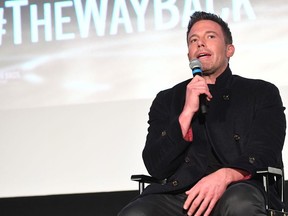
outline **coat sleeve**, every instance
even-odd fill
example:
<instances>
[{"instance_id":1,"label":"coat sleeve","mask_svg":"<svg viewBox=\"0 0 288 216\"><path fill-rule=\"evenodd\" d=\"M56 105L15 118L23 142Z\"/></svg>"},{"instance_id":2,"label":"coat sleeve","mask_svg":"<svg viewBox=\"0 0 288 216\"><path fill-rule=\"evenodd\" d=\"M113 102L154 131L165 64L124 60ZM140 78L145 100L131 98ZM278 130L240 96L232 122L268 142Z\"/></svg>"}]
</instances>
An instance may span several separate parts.
<instances>
[{"instance_id":1,"label":"coat sleeve","mask_svg":"<svg viewBox=\"0 0 288 216\"><path fill-rule=\"evenodd\" d=\"M257 86L253 88L254 92L250 92L254 101L253 110L253 116L251 125L247 125L249 133L248 133L246 142L243 145L242 154L229 164L228 166L243 169L248 171L253 175L258 170L269 166L278 167L282 167L282 151L285 139L286 123L283 104L277 87L270 83L263 82L259 82ZM245 125L240 126L245 128Z\"/></svg>"},{"instance_id":2,"label":"coat sleeve","mask_svg":"<svg viewBox=\"0 0 288 216\"><path fill-rule=\"evenodd\" d=\"M154 100L150 108L148 124L149 124L148 133L145 146L142 154L145 165L149 173L154 177L161 179L167 178L172 175L179 166L180 166L184 159L186 149L189 147L190 142L184 140L182 136L180 125L178 120L181 109L180 105L178 111L175 111L175 107L170 105L175 103L173 98L171 90L166 90L159 93Z\"/></svg>"}]
</instances>

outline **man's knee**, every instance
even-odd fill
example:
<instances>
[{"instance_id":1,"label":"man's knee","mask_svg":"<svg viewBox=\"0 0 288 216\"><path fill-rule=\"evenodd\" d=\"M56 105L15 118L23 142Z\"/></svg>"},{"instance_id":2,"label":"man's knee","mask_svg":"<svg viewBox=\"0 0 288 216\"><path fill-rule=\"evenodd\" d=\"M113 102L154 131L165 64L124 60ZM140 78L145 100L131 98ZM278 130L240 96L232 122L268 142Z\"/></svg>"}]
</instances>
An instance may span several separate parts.
<instances>
[{"instance_id":1,"label":"man's knee","mask_svg":"<svg viewBox=\"0 0 288 216\"><path fill-rule=\"evenodd\" d=\"M119 212L118 216L150 216L154 215L161 216L166 216L185 215L183 208L183 204L187 196L183 192L183 194L174 195L164 194L153 194L138 198L129 204L125 207Z\"/></svg>"},{"instance_id":2,"label":"man's knee","mask_svg":"<svg viewBox=\"0 0 288 216\"><path fill-rule=\"evenodd\" d=\"M139 198L133 201L126 206L119 212L117 216L144 216L153 215L152 213L155 209L154 202L150 203L150 200L146 197L144 198Z\"/></svg>"},{"instance_id":3,"label":"man's knee","mask_svg":"<svg viewBox=\"0 0 288 216\"><path fill-rule=\"evenodd\" d=\"M135 206L131 204L129 204L120 211L117 216L148 216L148 214L144 211L147 211L140 206Z\"/></svg>"},{"instance_id":4,"label":"man's knee","mask_svg":"<svg viewBox=\"0 0 288 216\"><path fill-rule=\"evenodd\" d=\"M229 187L218 202L215 208L215 215L223 215L228 216L232 215L234 216L253 215L257 216L266 215L265 204L265 199L263 195L259 189L251 185L243 183L239 183Z\"/></svg>"}]
</instances>

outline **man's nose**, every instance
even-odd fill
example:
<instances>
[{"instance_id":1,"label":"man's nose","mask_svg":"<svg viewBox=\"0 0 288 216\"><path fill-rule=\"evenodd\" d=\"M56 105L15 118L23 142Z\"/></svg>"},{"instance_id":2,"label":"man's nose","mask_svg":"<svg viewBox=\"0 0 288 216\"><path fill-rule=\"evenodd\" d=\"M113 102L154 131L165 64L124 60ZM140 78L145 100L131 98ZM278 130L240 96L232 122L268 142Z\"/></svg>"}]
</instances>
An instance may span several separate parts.
<instances>
[{"instance_id":1,"label":"man's nose","mask_svg":"<svg viewBox=\"0 0 288 216\"><path fill-rule=\"evenodd\" d=\"M203 47L205 47L205 42L203 40L200 39L196 42L198 42L197 46L198 44L198 48Z\"/></svg>"}]
</instances>

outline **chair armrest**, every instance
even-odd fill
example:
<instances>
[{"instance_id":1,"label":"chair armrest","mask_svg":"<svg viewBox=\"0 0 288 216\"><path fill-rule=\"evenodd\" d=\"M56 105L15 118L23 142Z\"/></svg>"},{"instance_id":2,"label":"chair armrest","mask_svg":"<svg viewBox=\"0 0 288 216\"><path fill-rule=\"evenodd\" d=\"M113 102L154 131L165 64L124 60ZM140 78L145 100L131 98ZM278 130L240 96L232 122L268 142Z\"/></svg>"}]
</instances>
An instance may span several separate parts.
<instances>
[{"instance_id":1,"label":"chair armrest","mask_svg":"<svg viewBox=\"0 0 288 216\"><path fill-rule=\"evenodd\" d=\"M164 180L159 180L151 176L141 174L139 175L133 175L131 176L131 180L145 183L155 183L162 184L166 183L166 179Z\"/></svg>"},{"instance_id":2,"label":"chair armrest","mask_svg":"<svg viewBox=\"0 0 288 216\"><path fill-rule=\"evenodd\" d=\"M273 167L268 167L265 169L259 170L255 173L263 175L270 174L277 176L281 176L281 177L283 176L283 172L282 169Z\"/></svg>"},{"instance_id":3,"label":"chair armrest","mask_svg":"<svg viewBox=\"0 0 288 216\"><path fill-rule=\"evenodd\" d=\"M143 191L145 187L145 184L157 183L158 184L166 184L167 180L167 179L160 180L155 178L151 176L141 174L139 175L133 175L131 176L131 180L136 181L139 183L139 193L141 194Z\"/></svg>"}]
</instances>

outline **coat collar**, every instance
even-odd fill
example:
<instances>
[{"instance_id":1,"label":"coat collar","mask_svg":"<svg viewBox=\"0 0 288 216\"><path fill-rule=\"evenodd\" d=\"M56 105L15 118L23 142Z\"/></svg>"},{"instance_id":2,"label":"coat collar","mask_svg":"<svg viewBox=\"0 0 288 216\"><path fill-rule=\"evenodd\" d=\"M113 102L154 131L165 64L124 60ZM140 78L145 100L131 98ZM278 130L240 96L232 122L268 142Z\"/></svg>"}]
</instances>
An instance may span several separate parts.
<instances>
[{"instance_id":1,"label":"coat collar","mask_svg":"<svg viewBox=\"0 0 288 216\"><path fill-rule=\"evenodd\" d=\"M216 78L216 80L215 84L214 84L210 86L214 86L213 88L219 89L224 88L228 88L228 84L230 83L229 80L231 79L232 75L232 73L230 69L229 64L228 64L226 68L222 74Z\"/></svg>"}]
</instances>

